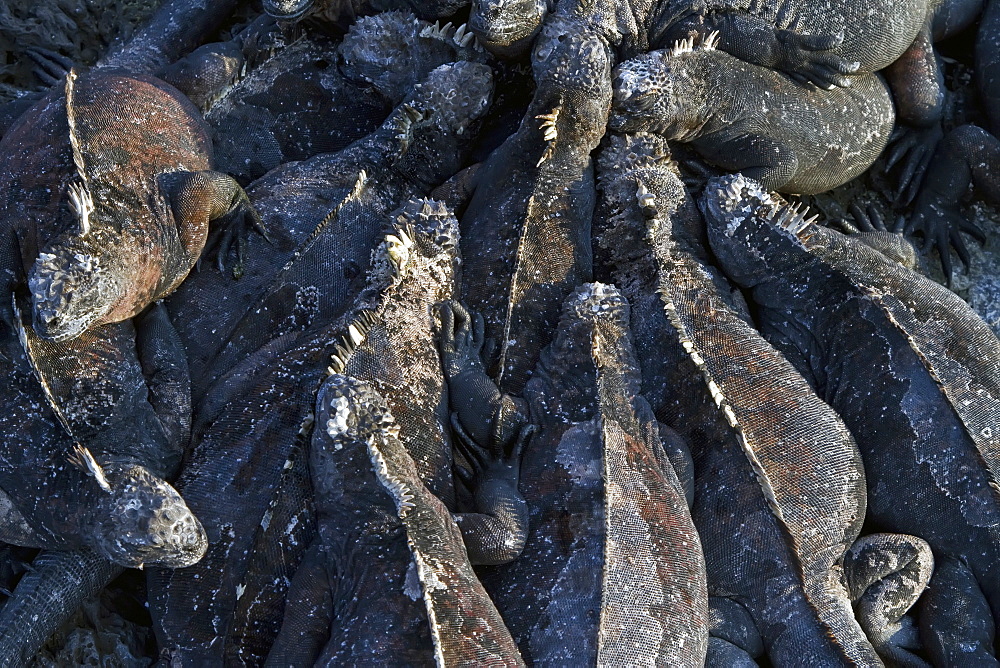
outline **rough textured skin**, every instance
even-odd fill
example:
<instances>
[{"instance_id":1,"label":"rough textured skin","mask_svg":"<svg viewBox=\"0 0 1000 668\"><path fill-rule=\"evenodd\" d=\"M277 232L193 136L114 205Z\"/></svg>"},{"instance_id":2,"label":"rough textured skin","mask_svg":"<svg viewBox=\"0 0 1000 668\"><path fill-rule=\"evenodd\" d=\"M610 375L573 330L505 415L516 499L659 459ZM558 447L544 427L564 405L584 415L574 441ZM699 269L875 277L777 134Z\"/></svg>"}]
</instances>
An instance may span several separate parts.
<instances>
[{"instance_id":1,"label":"rough textured skin","mask_svg":"<svg viewBox=\"0 0 1000 668\"><path fill-rule=\"evenodd\" d=\"M247 184L282 164L340 150L377 129L394 107L405 100L415 86L439 65L477 55L471 45L463 46L464 36L456 36L454 29L440 30L407 12L390 12L357 19L340 44L312 30L268 56L239 81L211 103L205 119L211 127L217 168Z\"/></svg>"},{"instance_id":2,"label":"rough textured skin","mask_svg":"<svg viewBox=\"0 0 1000 668\"><path fill-rule=\"evenodd\" d=\"M353 17L360 13L374 13L390 11L412 11L422 19L431 21L450 16L463 7L468 4L468 0L263 0L262 5L266 13L280 20L295 21L310 19L326 22L335 22L344 17Z\"/></svg>"},{"instance_id":3,"label":"rough textured skin","mask_svg":"<svg viewBox=\"0 0 1000 668\"><path fill-rule=\"evenodd\" d=\"M611 51L602 38L590 30L562 30L557 26L539 40L532 58L537 90L518 130L490 155L477 174L479 185L462 219L463 253L478 260L465 267L463 278L464 300L486 318L487 366L503 392L520 393L557 320L561 303L574 287L591 278L590 226L595 198L592 166L589 155L603 134L611 99L610 81Z\"/></svg>"},{"instance_id":4,"label":"rough textured skin","mask_svg":"<svg viewBox=\"0 0 1000 668\"><path fill-rule=\"evenodd\" d=\"M310 496L308 489L295 488L285 472L308 460L296 436L307 437L317 388L330 372L349 372L384 390L401 424L412 432L401 437L424 480L444 490L450 490L451 455L444 437L444 385L434 344L435 304L452 297L457 248L454 216L419 201L406 206L397 230L379 245L366 287L342 316L319 321L307 333L285 335L281 349L266 348L254 354L265 358L244 392L233 395L197 445L177 485L203 519L212 545L205 559L193 568L150 574L150 602L158 622L158 640L166 655L185 662L234 660L242 648L234 646L234 628L266 652L281 624L281 605L246 612L262 616L252 624L238 617L242 600L259 596L247 574L257 551L269 543L293 572L315 532L315 518L311 510L287 525L278 526L275 519ZM283 596L289 582L278 574L271 580L255 576L265 594Z\"/></svg>"},{"instance_id":5,"label":"rough textured skin","mask_svg":"<svg viewBox=\"0 0 1000 668\"><path fill-rule=\"evenodd\" d=\"M700 548L681 485L661 447L658 426L646 401L638 393L640 384L628 329L628 305L613 287L587 283L567 298L554 341L546 348L526 389L520 420L530 419L539 430L525 450L520 478L530 511L528 537L522 556L509 565L481 570L484 582L526 657L537 665L702 665L707 647L707 596ZM458 406L463 425L486 422L495 433L510 432L517 419L512 415L514 399L506 397L509 408L484 416L483 405L498 405L499 393L480 368L477 376L455 377L449 382L457 401L461 389L471 401ZM478 387L478 396L468 397Z\"/></svg>"},{"instance_id":6,"label":"rough textured skin","mask_svg":"<svg viewBox=\"0 0 1000 668\"><path fill-rule=\"evenodd\" d=\"M851 87L828 91L805 89L775 70L744 62L712 46L712 40L701 44L653 52L624 63L615 69L614 106L609 126L617 131L651 131L663 134L668 139L688 143L706 160L726 170L743 172L774 190L803 194L823 192L850 180L868 168L885 147L894 124L894 112L888 90L880 78L870 74L854 80Z\"/></svg>"},{"instance_id":7,"label":"rough textured skin","mask_svg":"<svg viewBox=\"0 0 1000 668\"><path fill-rule=\"evenodd\" d=\"M760 328L808 377L822 397L844 418L862 449L869 486L868 520L880 529L917 535L929 543L938 557L956 557L969 565L995 614L1000 610L1000 578L997 573L1000 527L1000 491L996 483L1000 411L1000 340L954 293L888 260L850 237L810 224L742 177L729 177L709 186L704 202L712 246L726 273L753 295ZM861 359L867 372L856 373Z\"/></svg>"},{"instance_id":8,"label":"rough textured skin","mask_svg":"<svg viewBox=\"0 0 1000 668\"><path fill-rule=\"evenodd\" d=\"M0 666L6 667L26 665L49 638L85 599L95 595L115 577L123 571L122 567L89 550L71 550L44 553L34 560L32 572L23 577L14 593L0 611L0 628L5 629L0 639Z\"/></svg>"},{"instance_id":9,"label":"rough textured skin","mask_svg":"<svg viewBox=\"0 0 1000 668\"><path fill-rule=\"evenodd\" d=\"M109 50L98 63L98 67L121 68L137 74L141 73L150 74L175 61L196 48L222 24L237 7L237 0L164 0L145 25L134 33L129 40L119 47Z\"/></svg>"},{"instance_id":10,"label":"rough textured skin","mask_svg":"<svg viewBox=\"0 0 1000 668\"><path fill-rule=\"evenodd\" d=\"M803 377L749 325L726 285L699 260L698 242L691 232L691 203L668 159L662 138L640 135L633 138L612 138L602 157L602 185L608 198L618 192L620 212L599 238L598 245L614 251L613 278L626 280L624 291L633 305L640 365L656 372L643 378L648 388L670 388L653 402L665 420L690 440L695 464L695 501L692 513L705 550L710 594L733 599L750 613L773 664L839 665L849 661L878 666L879 660L854 619L847 593L840 581L840 560L860 530L865 508L864 476L857 448L842 422L811 392ZM623 196L632 189L631 203Z\"/></svg>"},{"instance_id":11,"label":"rough textured skin","mask_svg":"<svg viewBox=\"0 0 1000 668\"><path fill-rule=\"evenodd\" d=\"M384 399L368 384L345 375L332 375L319 390L310 457L318 516L318 537L291 587L285 624L268 659L268 665L353 665L390 662L411 665L523 665L514 642L468 561L460 530L443 504L422 483L412 459L397 437L400 432ZM317 610L311 602L317 598L333 604ZM295 609L302 595L305 610ZM319 632L312 630L318 625L327 627Z\"/></svg>"},{"instance_id":12,"label":"rough textured skin","mask_svg":"<svg viewBox=\"0 0 1000 668\"><path fill-rule=\"evenodd\" d=\"M19 273L26 275L31 293L35 329L46 338L59 341L73 338L87 328L132 317L153 301L169 293L187 274L204 248L210 220L226 217L229 221L255 220L241 188L229 177L210 171L211 148L198 113L177 90L153 78L99 70L77 77L74 73L33 108L0 142L0 173L5 175L1 186L0 235L19 244L5 253L2 297L8 299ZM142 113L143 123L134 123L136 113Z\"/></svg>"},{"instance_id":13,"label":"rough textured skin","mask_svg":"<svg viewBox=\"0 0 1000 668\"><path fill-rule=\"evenodd\" d=\"M652 27L656 34L655 44L662 47L673 40L687 38L689 30L719 31L723 49L742 60L784 72L798 79L826 88L855 85L858 81L850 76L869 74L883 69L898 59L912 44L940 0L875 0L856 2L849 0L791 1L727 0L668 0L661 3Z\"/></svg>"},{"instance_id":14,"label":"rough textured skin","mask_svg":"<svg viewBox=\"0 0 1000 668\"><path fill-rule=\"evenodd\" d=\"M926 588L934 566L934 559L929 545L919 537L894 534L871 534L858 539L845 556L844 571L847 584L859 623L880 655L889 665L904 666L929 666L913 652L922 648L915 623L907 614Z\"/></svg>"},{"instance_id":15,"label":"rough textured skin","mask_svg":"<svg viewBox=\"0 0 1000 668\"><path fill-rule=\"evenodd\" d=\"M488 108L492 86L490 71L485 65L461 62L438 67L384 123L379 130L340 152L282 166L254 184L249 193L269 230L271 245L256 238L249 239L248 251L259 258L239 281L217 272L202 272L189 278L170 301L171 312L190 354L195 406L219 378L226 378L232 396L241 392L241 377L251 372L233 368L269 341L341 313L363 285L373 249L377 245L389 214L408 198L426 194L460 167L466 146L465 135ZM210 422L214 410L226 402L225 383L220 384L214 407L201 406L202 422Z\"/></svg>"},{"instance_id":16,"label":"rough textured skin","mask_svg":"<svg viewBox=\"0 0 1000 668\"><path fill-rule=\"evenodd\" d=\"M999 664L995 657L994 642L996 634L994 617L973 573L959 560L949 556L938 560L935 571L927 590L919 601L921 639L926 653L934 665L942 665L994 667Z\"/></svg>"}]
</instances>

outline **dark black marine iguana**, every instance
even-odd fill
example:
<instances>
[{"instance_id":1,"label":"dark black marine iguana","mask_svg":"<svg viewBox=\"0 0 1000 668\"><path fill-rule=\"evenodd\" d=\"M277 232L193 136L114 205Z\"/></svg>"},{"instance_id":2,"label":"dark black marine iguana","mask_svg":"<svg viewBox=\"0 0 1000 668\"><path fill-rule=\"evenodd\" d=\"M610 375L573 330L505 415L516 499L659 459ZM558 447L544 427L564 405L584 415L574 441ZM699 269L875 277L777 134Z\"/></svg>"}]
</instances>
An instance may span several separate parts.
<instances>
[{"instance_id":1,"label":"dark black marine iguana","mask_svg":"<svg viewBox=\"0 0 1000 668\"><path fill-rule=\"evenodd\" d=\"M3 326L4 351L0 370L5 380L7 409L0 418L3 449L0 482L3 511L0 541L51 549L37 560L36 570L24 578L0 613L0 657L16 665L28 659L86 598L97 593L126 567L156 564L168 567L184 567L200 559L207 547L204 531L175 489L165 482L177 473L188 436L190 409L183 351L161 305L138 319L138 336L130 322L101 326L66 344L54 344L36 337L27 322L20 322L20 336ZM52 383L40 383L35 373L54 379ZM42 366L60 365L58 374ZM60 355L45 349L59 346Z\"/></svg>"},{"instance_id":2,"label":"dark black marine iguana","mask_svg":"<svg viewBox=\"0 0 1000 668\"><path fill-rule=\"evenodd\" d=\"M190 277L169 301L169 307L190 355L194 402L197 407L210 386L271 339L341 313L364 284L372 250L376 247L390 212L411 197L424 195L460 169L475 122L487 112L492 92L491 69L481 64L462 61L436 68L391 115L377 131L337 153L316 156L308 160L281 166L254 184L248 192L269 229L270 243L256 237L248 238L248 251L256 258L239 281L219 272L202 272ZM229 378L231 392L239 394L238 379Z\"/></svg>"},{"instance_id":3,"label":"dark black marine iguana","mask_svg":"<svg viewBox=\"0 0 1000 668\"><path fill-rule=\"evenodd\" d=\"M643 387L660 420L671 425L690 441L695 475L693 517L704 547L713 620L713 665L727 665L716 652L740 655L744 661L762 648L775 665L879 665L879 659L855 620L847 591L840 579L841 560L860 531L865 511L864 473L857 447L840 419L812 393L802 376L746 322L745 310L721 276L709 269L697 235L702 225L661 136L639 134L633 137L610 136L599 160L603 220L595 222L595 252L606 261L603 271L619 284L632 307L637 359L643 371ZM732 632L742 624L745 634Z\"/></svg>"},{"instance_id":4,"label":"dark black marine iguana","mask_svg":"<svg viewBox=\"0 0 1000 668\"><path fill-rule=\"evenodd\" d=\"M590 153L603 135L611 100L610 75L613 55L603 36L589 26L554 24L539 39L531 61L537 89L518 130L491 154L476 173L476 189L462 218L464 254L478 259L463 268L463 299L486 319L487 367L504 392L519 393L555 325L563 299L577 286L591 278L590 228L595 196Z\"/></svg>"},{"instance_id":5,"label":"dark black marine iguana","mask_svg":"<svg viewBox=\"0 0 1000 668\"><path fill-rule=\"evenodd\" d=\"M819 193L846 182L865 171L886 147L895 117L889 92L881 78L871 74L855 78L851 87L825 91L803 88L777 71L742 61L716 47L716 35L696 45L689 39L672 48L645 54L618 66L615 71L614 106L609 126L620 132L648 131L663 134L667 139L688 143L708 161L728 171L739 171L757 178L771 189L800 194Z\"/></svg>"},{"instance_id":6,"label":"dark black marine iguana","mask_svg":"<svg viewBox=\"0 0 1000 668\"><path fill-rule=\"evenodd\" d=\"M337 373L325 380L318 394L309 457L319 526L316 543L297 571L289 592L283 628L265 664L275 666L384 664L524 666L515 643L472 568L465 546L474 536L459 529L445 505L425 487L409 454L398 438L404 428L396 423L384 399L367 383Z\"/></svg>"},{"instance_id":7,"label":"dark black marine iguana","mask_svg":"<svg viewBox=\"0 0 1000 668\"><path fill-rule=\"evenodd\" d=\"M707 597L701 550L681 483L661 442L661 431L646 400L639 394L640 380L631 341L628 304L612 286L587 283L568 296L552 343L544 350L522 400L503 393L488 377L479 356L483 341L483 322L453 304L443 332L442 356L458 421L475 441L500 452L510 447L528 420L538 430L525 448L521 465L521 484L530 512L524 553L510 565L478 570L526 659L538 665L647 665L702 666L707 648Z\"/></svg>"},{"instance_id":8,"label":"dark black marine iguana","mask_svg":"<svg viewBox=\"0 0 1000 668\"><path fill-rule=\"evenodd\" d=\"M917 535L931 544L938 562L950 557L964 565L964 586L982 590L993 613L993 626L1000 617L1000 485L997 480L1000 412L1000 340L961 299L943 287L904 268L856 240L814 224L743 176L734 176L711 182L702 200L714 253L727 274L753 297L759 329L806 375L817 392L843 417L862 450L868 484L868 519L875 528ZM953 652L983 651L977 643L954 643Z\"/></svg>"},{"instance_id":9,"label":"dark black marine iguana","mask_svg":"<svg viewBox=\"0 0 1000 668\"><path fill-rule=\"evenodd\" d=\"M436 204L415 200L401 210L396 231L387 236L377 252L367 286L344 315L319 323L305 333L292 333L255 355L266 357L248 390L232 398L202 437L177 486L204 520L212 544L204 561L193 568L151 575L151 603L161 647L174 656L193 661L238 656L248 643L266 653L280 625L283 599L275 603L276 618L265 610L249 610L248 602L261 596L249 579L248 566L259 549L280 553L292 570L315 532L300 525L315 522L310 511L282 509L311 495L283 482L303 466L302 444L295 441L300 432L307 438L316 389L329 372L344 373L367 380L385 396L402 429L400 436L425 484L449 505L452 483L445 386L436 348L436 303L452 297L458 243L454 215ZM472 559L501 561L514 557L519 547L498 542ZM288 581L279 576L257 582L266 595L283 597ZM276 517L300 512L297 521L279 525ZM265 622L250 624L245 615L266 616ZM500 511L494 511L502 527L509 525ZM494 503L509 504L510 491Z\"/></svg>"},{"instance_id":10,"label":"dark black marine iguana","mask_svg":"<svg viewBox=\"0 0 1000 668\"><path fill-rule=\"evenodd\" d=\"M204 117L211 128L217 167L246 185L279 165L342 149L377 129L393 109L411 94L412 88L440 64L467 59L483 59L467 35L449 26L435 26L407 12L388 12L358 19L339 43L315 30L306 32L270 54L249 54L250 60L264 58L223 93L212 98ZM240 51L261 51L269 48L268 38L252 28L235 40L246 45ZM211 47L220 53L232 50L235 45L223 43Z\"/></svg>"}]
</instances>

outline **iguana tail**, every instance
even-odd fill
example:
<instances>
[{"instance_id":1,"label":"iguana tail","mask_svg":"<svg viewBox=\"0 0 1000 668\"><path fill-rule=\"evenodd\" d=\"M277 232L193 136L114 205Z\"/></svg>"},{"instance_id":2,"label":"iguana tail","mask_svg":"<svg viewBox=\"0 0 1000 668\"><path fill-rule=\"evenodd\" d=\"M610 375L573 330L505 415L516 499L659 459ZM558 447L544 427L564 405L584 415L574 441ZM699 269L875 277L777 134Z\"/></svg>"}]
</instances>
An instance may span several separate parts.
<instances>
[{"instance_id":1,"label":"iguana tail","mask_svg":"<svg viewBox=\"0 0 1000 668\"><path fill-rule=\"evenodd\" d=\"M116 577L123 572L124 568L87 549L68 551L49 551L41 553L34 561L34 570L23 577L11 597L0 611L0 668L26 665L38 652L55 631L66 622L85 600L97 594Z\"/></svg>"}]
</instances>

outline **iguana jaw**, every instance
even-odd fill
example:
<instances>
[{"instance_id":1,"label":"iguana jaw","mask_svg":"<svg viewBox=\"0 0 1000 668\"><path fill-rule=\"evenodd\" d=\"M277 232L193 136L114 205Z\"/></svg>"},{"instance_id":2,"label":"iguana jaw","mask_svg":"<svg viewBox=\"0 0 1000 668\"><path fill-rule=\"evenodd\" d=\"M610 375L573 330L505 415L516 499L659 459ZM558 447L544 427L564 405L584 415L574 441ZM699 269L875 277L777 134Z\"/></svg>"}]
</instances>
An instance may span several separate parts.
<instances>
[{"instance_id":1,"label":"iguana jaw","mask_svg":"<svg viewBox=\"0 0 1000 668\"><path fill-rule=\"evenodd\" d=\"M121 296L118 279L114 275L114 271L103 263L101 257L85 248L72 245L54 244L39 254L28 275L28 286L31 293L33 326L40 337L53 341L65 341L76 337L108 315Z\"/></svg>"}]
</instances>

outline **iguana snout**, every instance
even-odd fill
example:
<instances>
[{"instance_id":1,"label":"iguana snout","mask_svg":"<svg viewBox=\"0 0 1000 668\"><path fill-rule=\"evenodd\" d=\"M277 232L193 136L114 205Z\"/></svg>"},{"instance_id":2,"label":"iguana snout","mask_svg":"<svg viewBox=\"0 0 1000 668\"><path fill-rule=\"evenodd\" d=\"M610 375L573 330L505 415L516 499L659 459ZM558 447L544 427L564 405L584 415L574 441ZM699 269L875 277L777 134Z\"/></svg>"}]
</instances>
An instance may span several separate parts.
<instances>
[{"instance_id":1,"label":"iguana snout","mask_svg":"<svg viewBox=\"0 0 1000 668\"><path fill-rule=\"evenodd\" d=\"M81 250L53 246L49 252L41 252L28 274L28 286L31 293L33 324L35 331L45 339L58 342L75 338L108 313L120 295L119 283L97 255Z\"/></svg>"},{"instance_id":2,"label":"iguana snout","mask_svg":"<svg viewBox=\"0 0 1000 668\"><path fill-rule=\"evenodd\" d=\"M140 466L115 467L107 466L102 469L108 486L97 511L102 514L98 521L95 549L114 562L129 567L148 565L176 568L189 566L200 560L206 551L208 542L204 529L178 492L169 484Z\"/></svg>"},{"instance_id":3,"label":"iguana snout","mask_svg":"<svg viewBox=\"0 0 1000 668\"><path fill-rule=\"evenodd\" d=\"M333 449L342 449L344 441L366 440L385 429L398 429L384 399L366 382L347 376L334 374L325 382L317 397L317 407L318 425L333 442Z\"/></svg>"},{"instance_id":4,"label":"iguana snout","mask_svg":"<svg viewBox=\"0 0 1000 668\"><path fill-rule=\"evenodd\" d=\"M314 0L263 0L262 6L265 12L276 19L289 20L298 18L305 14L314 4Z\"/></svg>"}]
</instances>

